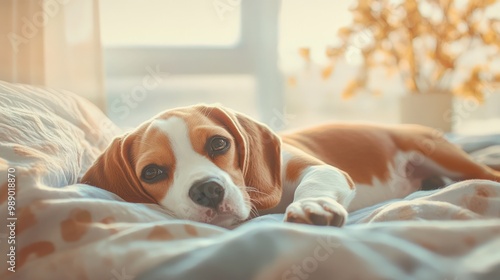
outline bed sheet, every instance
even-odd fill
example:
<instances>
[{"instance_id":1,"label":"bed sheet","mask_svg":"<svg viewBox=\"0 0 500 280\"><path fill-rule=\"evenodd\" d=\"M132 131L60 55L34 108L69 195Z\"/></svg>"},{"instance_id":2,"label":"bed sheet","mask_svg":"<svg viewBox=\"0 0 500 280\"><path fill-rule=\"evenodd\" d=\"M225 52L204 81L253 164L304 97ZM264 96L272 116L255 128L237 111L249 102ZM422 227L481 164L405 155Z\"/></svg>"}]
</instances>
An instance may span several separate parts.
<instances>
[{"instance_id":1,"label":"bed sheet","mask_svg":"<svg viewBox=\"0 0 500 280\"><path fill-rule=\"evenodd\" d=\"M0 262L0 279L291 279L500 279L500 183L479 180L460 182L442 190L415 193L405 199L387 202L352 213L346 227L340 229L281 223L281 215L272 215L258 218L233 230L188 221L172 219L157 205L127 203L109 192L79 183L78 179L90 164L120 130L89 102L68 92L0 82L0 218L5 224L0 234L1 251L4 261ZM481 155L495 161L498 150L489 150ZM8 175L15 174L15 188L9 188Z\"/></svg>"}]
</instances>

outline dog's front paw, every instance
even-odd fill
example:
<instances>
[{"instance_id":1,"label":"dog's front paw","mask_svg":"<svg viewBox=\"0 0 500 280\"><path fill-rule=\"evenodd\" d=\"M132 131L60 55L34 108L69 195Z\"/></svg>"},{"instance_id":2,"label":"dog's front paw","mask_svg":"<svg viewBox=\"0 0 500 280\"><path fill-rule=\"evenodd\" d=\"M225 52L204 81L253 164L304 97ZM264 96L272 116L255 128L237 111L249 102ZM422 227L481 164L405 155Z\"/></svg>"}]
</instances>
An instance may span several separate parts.
<instances>
[{"instance_id":1,"label":"dog's front paw","mask_svg":"<svg viewBox=\"0 0 500 280\"><path fill-rule=\"evenodd\" d=\"M344 225L348 214L345 208L335 200L327 197L320 197L316 198L306 198L294 202L287 207L285 215L285 221L289 222L316 225L331 226L335 226L340 227Z\"/></svg>"}]
</instances>

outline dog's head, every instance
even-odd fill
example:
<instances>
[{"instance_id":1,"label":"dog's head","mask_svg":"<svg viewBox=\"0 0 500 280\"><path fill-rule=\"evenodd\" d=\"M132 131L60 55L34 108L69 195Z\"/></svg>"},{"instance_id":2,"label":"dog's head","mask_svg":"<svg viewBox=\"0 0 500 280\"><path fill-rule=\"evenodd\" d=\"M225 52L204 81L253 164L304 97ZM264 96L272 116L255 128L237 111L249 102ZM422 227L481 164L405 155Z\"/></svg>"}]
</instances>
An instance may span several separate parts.
<instances>
[{"instance_id":1,"label":"dog's head","mask_svg":"<svg viewBox=\"0 0 500 280\"><path fill-rule=\"evenodd\" d=\"M142 203L157 203L177 218L187 219L224 226L229 226L249 218L252 207L259 209L266 209L275 206L281 198L281 146L279 138L267 127L243 115L218 106L199 105L167 111L144 123L132 132L116 138L85 174L81 182L102 188L117 194L126 201Z\"/></svg>"}]
</instances>

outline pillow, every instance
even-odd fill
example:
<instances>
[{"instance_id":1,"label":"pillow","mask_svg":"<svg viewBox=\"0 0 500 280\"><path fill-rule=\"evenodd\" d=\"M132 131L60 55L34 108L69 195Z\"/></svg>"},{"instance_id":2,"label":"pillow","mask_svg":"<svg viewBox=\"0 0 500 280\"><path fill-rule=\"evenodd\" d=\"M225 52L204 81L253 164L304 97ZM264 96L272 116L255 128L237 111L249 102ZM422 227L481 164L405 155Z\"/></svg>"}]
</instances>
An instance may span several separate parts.
<instances>
[{"instance_id":1,"label":"pillow","mask_svg":"<svg viewBox=\"0 0 500 280\"><path fill-rule=\"evenodd\" d=\"M83 174L102 151L120 131L98 108L85 99L67 91L4 82L0 80L0 175L0 186L6 185L7 171L15 171L18 177L38 178L47 186L60 187L76 183Z\"/></svg>"}]
</instances>

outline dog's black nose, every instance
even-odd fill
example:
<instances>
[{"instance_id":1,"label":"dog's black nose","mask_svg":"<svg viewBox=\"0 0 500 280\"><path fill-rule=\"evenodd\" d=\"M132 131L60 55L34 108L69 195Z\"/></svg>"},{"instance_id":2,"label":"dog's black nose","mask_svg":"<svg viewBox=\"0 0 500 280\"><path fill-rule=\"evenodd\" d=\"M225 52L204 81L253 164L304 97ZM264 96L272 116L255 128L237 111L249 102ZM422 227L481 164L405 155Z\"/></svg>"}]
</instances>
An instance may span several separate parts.
<instances>
[{"instance_id":1,"label":"dog's black nose","mask_svg":"<svg viewBox=\"0 0 500 280\"><path fill-rule=\"evenodd\" d=\"M197 204L207 207L212 208L216 208L222 201L224 197L224 189L214 178L209 180L205 180L200 182L196 182L189 190L189 197Z\"/></svg>"}]
</instances>

